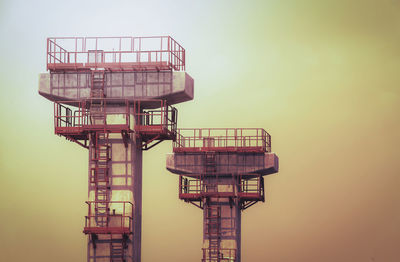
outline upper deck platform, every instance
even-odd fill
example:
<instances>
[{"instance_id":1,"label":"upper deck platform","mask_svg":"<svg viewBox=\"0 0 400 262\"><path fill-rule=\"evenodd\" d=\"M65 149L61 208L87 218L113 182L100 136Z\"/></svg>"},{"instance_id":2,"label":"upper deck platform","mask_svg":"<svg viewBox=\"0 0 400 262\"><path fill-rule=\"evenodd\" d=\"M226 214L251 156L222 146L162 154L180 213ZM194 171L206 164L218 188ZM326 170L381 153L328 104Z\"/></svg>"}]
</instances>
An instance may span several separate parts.
<instances>
[{"instance_id":1,"label":"upper deck platform","mask_svg":"<svg viewBox=\"0 0 400 262\"><path fill-rule=\"evenodd\" d=\"M183 152L187 153L192 152L227 152L250 153L260 153L271 152L271 137L263 128L197 128L193 129L178 129L178 133L177 138L173 145L173 152L178 153Z\"/></svg>"},{"instance_id":2,"label":"upper deck platform","mask_svg":"<svg viewBox=\"0 0 400 262\"><path fill-rule=\"evenodd\" d=\"M274 174L279 170L279 160L276 154L271 152L271 137L263 128L198 128L196 129L178 129L176 139L173 144L173 153L167 154L166 165L167 169L173 173L190 177L197 177L202 174L207 174L213 176L217 174L221 176L228 175L242 175L251 176L255 174L264 175Z\"/></svg>"},{"instance_id":3,"label":"upper deck platform","mask_svg":"<svg viewBox=\"0 0 400 262\"><path fill-rule=\"evenodd\" d=\"M166 70L185 71L185 49L170 36L153 36L151 37L52 37L47 39L47 70L54 71L85 71L95 69L103 69L111 71L157 71Z\"/></svg>"}]
</instances>

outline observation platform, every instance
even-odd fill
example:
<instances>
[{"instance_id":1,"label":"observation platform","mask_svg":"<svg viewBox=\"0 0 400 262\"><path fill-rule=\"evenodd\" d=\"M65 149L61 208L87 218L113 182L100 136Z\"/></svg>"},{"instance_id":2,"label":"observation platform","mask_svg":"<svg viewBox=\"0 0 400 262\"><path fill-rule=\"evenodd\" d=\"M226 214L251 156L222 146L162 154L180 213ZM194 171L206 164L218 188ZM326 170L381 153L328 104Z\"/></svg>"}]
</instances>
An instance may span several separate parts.
<instances>
[{"instance_id":1,"label":"observation platform","mask_svg":"<svg viewBox=\"0 0 400 262\"><path fill-rule=\"evenodd\" d=\"M240 179L233 180L229 178L228 180L213 181L214 184L204 180L204 177L199 177L197 178L180 176L179 185L179 198L186 201L199 201L205 197L215 197L224 198L222 197L238 198L244 201L264 201L265 198L264 193L264 181L261 175L252 178ZM231 182L235 180L235 184Z\"/></svg>"},{"instance_id":2,"label":"observation platform","mask_svg":"<svg viewBox=\"0 0 400 262\"><path fill-rule=\"evenodd\" d=\"M147 143L154 140L176 140L177 114L177 109L167 104L165 100L141 100L133 102L125 100L123 104L119 103L115 104L115 99L106 99L89 99L81 101L62 101L54 103L54 118L55 134L64 136L72 140L87 140L89 132L98 131L113 133L119 133L124 132L125 134L135 132L137 136L140 136L143 141ZM90 106L95 102L102 105L105 110L101 112L91 111ZM131 120L131 114L135 118L135 122ZM148 107L153 107L156 109L145 109Z\"/></svg>"},{"instance_id":3,"label":"observation platform","mask_svg":"<svg viewBox=\"0 0 400 262\"><path fill-rule=\"evenodd\" d=\"M185 49L170 36L131 37L127 36L125 37L53 37L47 39L47 70L54 71L81 71L97 69L104 69L110 71L139 71L168 70L185 71Z\"/></svg>"},{"instance_id":4,"label":"observation platform","mask_svg":"<svg viewBox=\"0 0 400 262\"><path fill-rule=\"evenodd\" d=\"M187 153L192 152L227 152L250 153L260 153L269 152L271 149L271 137L264 129L256 128L198 128L196 129L180 129L176 140L173 145L173 152L178 153L183 152Z\"/></svg>"},{"instance_id":5,"label":"observation platform","mask_svg":"<svg viewBox=\"0 0 400 262\"><path fill-rule=\"evenodd\" d=\"M201 174L207 173L210 175L229 175L233 174L238 175L244 175L250 177L256 175L268 175L278 172L279 166L279 160L277 155L271 152L271 137L264 129L258 128L225 128L217 129L203 128L201 129L178 129L177 138L173 145L173 154L167 154L166 166L169 171L176 174L188 176L196 178ZM213 171L207 171L207 156L213 155Z\"/></svg>"},{"instance_id":6,"label":"observation platform","mask_svg":"<svg viewBox=\"0 0 400 262\"><path fill-rule=\"evenodd\" d=\"M97 214L96 209L97 205L101 202L91 201L87 201L88 207L88 216L85 217L85 225L83 233L88 234L132 234L133 212L133 203L126 201L109 201L108 203L111 207L113 209L113 213ZM104 202L100 203L104 205Z\"/></svg>"},{"instance_id":7,"label":"observation platform","mask_svg":"<svg viewBox=\"0 0 400 262\"><path fill-rule=\"evenodd\" d=\"M113 133L119 133L123 132L128 133L133 132L133 128L130 122L129 111L129 102L125 100L124 106L113 107L105 107L108 103L112 106L112 100L108 99L91 99L93 100L71 101L62 101L54 103L54 131L56 135L60 135L74 141L83 140L87 140L89 132L98 131ZM106 111L98 111L90 110L90 105L93 103L104 106Z\"/></svg>"},{"instance_id":8,"label":"observation platform","mask_svg":"<svg viewBox=\"0 0 400 262\"><path fill-rule=\"evenodd\" d=\"M213 262L217 261L224 262L236 262L237 260L236 261L237 250L232 248L219 248L219 250L220 254L216 257L214 256L216 256L212 251L211 253L210 248L202 248L203 257L201 261L202 262Z\"/></svg>"},{"instance_id":9,"label":"observation platform","mask_svg":"<svg viewBox=\"0 0 400 262\"><path fill-rule=\"evenodd\" d=\"M52 101L81 100L90 98L91 88L93 84L93 72L104 72L104 90L106 97L121 100L127 99L131 101L143 99L162 99L167 101L169 105L192 100L194 95L193 91L194 81L185 71L185 49L181 46L170 36L159 36L155 37L85 37L47 38L47 69L50 73L39 74L39 94Z\"/></svg>"}]
</instances>

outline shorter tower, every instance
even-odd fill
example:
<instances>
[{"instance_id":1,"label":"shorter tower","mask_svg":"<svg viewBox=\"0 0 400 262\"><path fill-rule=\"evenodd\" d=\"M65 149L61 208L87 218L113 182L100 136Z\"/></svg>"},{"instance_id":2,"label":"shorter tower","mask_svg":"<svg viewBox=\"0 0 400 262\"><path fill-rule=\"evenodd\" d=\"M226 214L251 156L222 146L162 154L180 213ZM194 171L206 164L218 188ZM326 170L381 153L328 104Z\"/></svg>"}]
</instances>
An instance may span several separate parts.
<instances>
[{"instance_id":1,"label":"shorter tower","mask_svg":"<svg viewBox=\"0 0 400 262\"><path fill-rule=\"evenodd\" d=\"M167 155L167 170L179 175L179 198L196 206L203 210L203 251L202 262L241 262L241 211L265 199L264 183L263 176L278 172L278 157L271 150L271 137L264 129L256 128L221 128L217 129L204 128L200 129L179 129L176 140L173 145L173 153Z\"/></svg>"}]
</instances>

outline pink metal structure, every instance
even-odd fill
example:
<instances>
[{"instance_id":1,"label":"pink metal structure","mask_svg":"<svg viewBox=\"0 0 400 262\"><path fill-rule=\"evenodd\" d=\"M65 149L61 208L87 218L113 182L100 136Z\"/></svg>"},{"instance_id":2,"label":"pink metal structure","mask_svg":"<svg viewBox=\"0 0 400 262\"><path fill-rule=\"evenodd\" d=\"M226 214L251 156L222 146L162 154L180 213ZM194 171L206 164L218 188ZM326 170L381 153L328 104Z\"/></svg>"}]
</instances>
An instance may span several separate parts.
<instances>
[{"instance_id":1,"label":"pink metal structure","mask_svg":"<svg viewBox=\"0 0 400 262\"><path fill-rule=\"evenodd\" d=\"M100 98L102 99L96 99L76 101L62 101L54 102L54 122L55 134L62 136L83 146L87 148L87 143L90 131L106 131L109 133L134 133L143 140L143 149L149 149L156 144L150 144L154 141L158 143L164 140L175 140L176 136L177 122L177 111L175 107L169 106L165 100L150 99L131 102L127 100L122 101L114 99ZM104 111L95 117L88 109L93 101L100 103L104 107L115 105L123 106L124 110L119 112L108 112ZM120 122L107 123L107 117L120 116ZM134 125L130 119L130 108L133 108L133 114L135 117ZM149 106L156 109L148 109ZM94 121L101 119L105 121Z\"/></svg>"},{"instance_id":2,"label":"pink metal structure","mask_svg":"<svg viewBox=\"0 0 400 262\"><path fill-rule=\"evenodd\" d=\"M180 45L170 36L156 36L152 37L66 37L48 38L47 43L47 70L86 70L102 68L113 71L162 70L185 70L185 49Z\"/></svg>"},{"instance_id":3,"label":"pink metal structure","mask_svg":"<svg viewBox=\"0 0 400 262\"><path fill-rule=\"evenodd\" d=\"M128 201L110 201L110 204L112 207L122 209L121 214L116 214L114 208L112 212L103 214L98 214L96 211L96 202L92 201L85 201L88 205L88 216L85 217L86 219L84 230L83 232L86 234L130 234L133 220L133 204ZM104 226L98 227L99 223L104 223Z\"/></svg>"},{"instance_id":4,"label":"pink metal structure","mask_svg":"<svg viewBox=\"0 0 400 262\"><path fill-rule=\"evenodd\" d=\"M270 152L271 148L271 137L264 129L258 128L196 128L192 129L179 129L179 133L177 139L173 145L173 152L204 152L208 151L229 152L252 152L257 153L266 152Z\"/></svg>"},{"instance_id":5,"label":"pink metal structure","mask_svg":"<svg viewBox=\"0 0 400 262\"><path fill-rule=\"evenodd\" d=\"M193 99L193 79L185 72L179 72L185 70L185 49L169 36L149 37L55 37L47 39L47 69L51 73L40 78L39 93L54 102L54 129L56 134L89 149L88 185L89 193L88 210L83 231L88 237L87 262L141 262L142 151L147 150L165 140L173 140L173 154L167 155L167 169L179 175L179 198L204 210L202 262L241 262L241 211L260 201L265 201L264 176L278 172L278 158L271 150L271 136L262 128L211 128L177 129L177 109L170 105Z\"/></svg>"},{"instance_id":6,"label":"pink metal structure","mask_svg":"<svg viewBox=\"0 0 400 262\"><path fill-rule=\"evenodd\" d=\"M242 208L245 209L259 201L265 202L264 181L262 175L241 175L236 178L237 180L234 187L229 190L218 191L218 186L211 187L203 180L207 177L204 175L196 175L198 176L190 177L180 176L179 181L179 198L187 202L196 203L197 200L199 203L195 206L201 207L201 201L203 198L212 196L219 197L228 197L240 199L242 204ZM232 182L227 183L227 181L216 181L214 182L221 186L231 186Z\"/></svg>"},{"instance_id":7,"label":"pink metal structure","mask_svg":"<svg viewBox=\"0 0 400 262\"><path fill-rule=\"evenodd\" d=\"M167 169L179 175L179 198L198 207L203 209L203 253L202 262L240 262L241 256L241 211L248 208L260 201L265 202L264 175L276 173L278 169L278 159L271 151L271 137L264 129L258 128L196 128L192 129L179 129L176 140L173 144L173 153L167 157Z\"/></svg>"},{"instance_id":8,"label":"pink metal structure","mask_svg":"<svg viewBox=\"0 0 400 262\"><path fill-rule=\"evenodd\" d=\"M177 131L177 110L168 102L175 103L191 100L190 93L173 93L175 72L185 71L185 49L169 36L157 36L153 37L55 37L47 39L47 68L50 72L47 90L43 95L54 102L54 130L56 134L89 149L89 167L88 182L89 190L88 213L83 231L88 237L88 262L140 262L141 228L141 207L142 151L147 150L165 140L176 140ZM156 89L160 93L160 86L165 87L161 91L164 96L139 94L139 92L154 94ZM190 76L179 74L180 79L188 80L190 86ZM62 99L66 97L73 97L73 99ZM120 91L115 91L116 84Z\"/></svg>"},{"instance_id":9,"label":"pink metal structure","mask_svg":"<svg viewBox=\"0 0 400 262\"><path fill-rule=\"evenodd\" d=\"M175 141L177 133L177 120L178 112L176 108L168 105L165 100L150 100L142 101L138 100L134 105L134 113L137 117L134 128L135 132L139 135L143 142L142 149L147 150L153 147L164 140L171 140ZM149 103L156 104L157 109L146 109L146 107Z\"/></svg>"}]
</instances>

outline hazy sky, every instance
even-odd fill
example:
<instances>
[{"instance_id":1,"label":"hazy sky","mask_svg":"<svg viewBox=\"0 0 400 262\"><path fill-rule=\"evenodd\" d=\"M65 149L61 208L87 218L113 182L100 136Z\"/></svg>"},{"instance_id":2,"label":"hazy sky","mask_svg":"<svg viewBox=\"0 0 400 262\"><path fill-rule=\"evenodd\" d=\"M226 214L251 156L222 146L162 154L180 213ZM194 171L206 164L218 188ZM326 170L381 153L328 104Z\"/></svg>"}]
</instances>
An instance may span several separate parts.
<instances>
[{"instance_id":1,"label":"hazy sky","mask_svg":"<svg viewBox=\"0 0 400 262\"><path fill-rule=\"evenodd\" d=\"M400 262L400 160L400 0L341 0L187 1L76 1L42 1L0 0L0 87L2 91L0 98L1 135L0 142L0 261L52 261L65 262L86 260L86 238L82 232L86 213L87 183L87 150L53 134L52 103L38 95L38 74L45 71L46 36L130 36L171 35L187 49L187 71L195 80L195 100L178 106L180 127L263 127L272 135L272 148L280 157L280 173L266 178L267 202L256 205L243 212L242 229L242 262L363 262L367 261ZM165 261L200 261L202 237L202 214L200 210L177 199L178 178L165 170L165 154L172 151L170 141L144 153L142 262Z\"/></svg>"}]
</instances>

